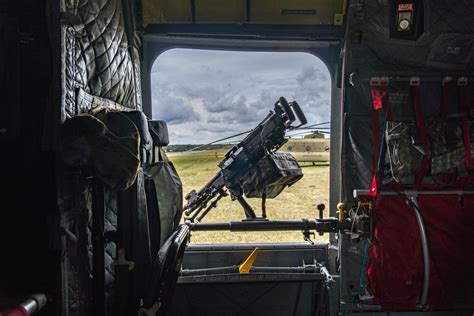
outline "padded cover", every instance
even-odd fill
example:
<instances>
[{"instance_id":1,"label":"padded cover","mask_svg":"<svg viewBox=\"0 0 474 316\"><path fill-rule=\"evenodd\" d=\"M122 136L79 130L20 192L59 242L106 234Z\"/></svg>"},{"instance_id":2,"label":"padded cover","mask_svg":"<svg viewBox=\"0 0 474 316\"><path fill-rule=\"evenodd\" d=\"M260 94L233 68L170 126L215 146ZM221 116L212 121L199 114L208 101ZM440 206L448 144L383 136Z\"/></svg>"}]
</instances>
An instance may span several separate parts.
<instances>
[{"instance_id":1,"label":"padded cover","mask_svg":"<svg viewBox=\"0 0 474 316\"><path fill-rule=\"evenodd\" d=\"M130 42L127 38L124 18L122 10L122 2L118 0L65 0L63 10L77 17L82 23L82 27L66 27L65 32L65 58L66 74L65 115L72 116L89 109L79 108L76 102L77 88L81 88L91 95L109 99L131 109L141 107L135 94L138 89L137 83L139 76L137 72L138 64L134 66L134 60L129 51Z\"/></svg>"},{"instance_id":2,"label":"padded cover","mask_svg":"<svg viewBox=\"0 0 474 316\"><path fill-rule=\"evenodd\" d=\"M112 109L141 109L139 61L137 52L138 46L132 24L127 32L123 11L127 3L120 0L60 0L60 7L62 19L61 28L61 69L61 120L89 111L92 107L100 106ZM71 171L66 168L58 170L58 203L61 219L62 242L60 279L62 299L60 306L61 313L65 315L92 315L91 267L89 263L91 258L90 230L89 226L91 206L90 186L80 177L70 175ZM106 248L106 295L108 312L112 303L111 296L114 277L109 265L115 259L115 246L109 243ZM106 230L116 230L116 195L106 189Z\"/></svg>"}]
</instances>

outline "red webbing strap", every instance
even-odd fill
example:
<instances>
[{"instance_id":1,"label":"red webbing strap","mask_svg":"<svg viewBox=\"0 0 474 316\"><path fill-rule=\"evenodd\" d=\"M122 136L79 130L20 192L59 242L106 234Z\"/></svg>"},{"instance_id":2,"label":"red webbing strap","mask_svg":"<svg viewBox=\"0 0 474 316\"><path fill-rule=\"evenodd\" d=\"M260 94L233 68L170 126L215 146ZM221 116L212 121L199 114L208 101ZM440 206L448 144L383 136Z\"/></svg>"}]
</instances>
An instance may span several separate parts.
<instances>
[{"instance_id":1,"label":"red webbing strap","mask_svg":"<svg viewBox=\"0 0 474 316\"><path fill-rule=\"evenodd\" d=\"M450 90L455 86L455 82L451 77L447 77L443 79L442 84L442 96L440 113L442 118L447 119L449 111L449 96Z\"/></svg>"},{"instance_id":2,"label":"red webbing strap","mask_svg":"<svg viewBox=\"0 0 474 316\"><path fill-rule=\"evenodd\" d=\"M410 79L411 92L413 103L414 110L421 143L426 152L423 157L420 168L416 176L415 181L415 185L420 185L429 166L429 155L430 157L429 149L427 132L421 103L421 99L420 78L414 77Z\"/></svg>"},{"instance_id":3,"label":"red webbing strap","mask_svg":"<svg viewBox=\"0 0 474 316\"><path fill-rule=\"evenodd\" d=\"M374 155L373 176L371 186L369 192L370 195L375 197L378 193L378 187L377 189L378 181L378 164L380 151L381 141L379 124L378 111L383 108L387 112L387 116L391 121L392 114L389 105L389 101L388 78L372 78L370 81L372 101L372 110L371 121L373 137L374 151Z\"/></svg>"},{"instance_id":4,"label":"red webbing strap","mask_svg":"<svg viewBox=\"0 0 474 316\"><path fill-rule=\"evenodd\" d=\"M378 194L377 185L377 178L378 160L380 149L380 136L379 125L378 112L377 112L374 107L372 110L372 114L371 121L373 137L374 153L373 176L371 186L369 192L370 196L375 196Z\"/></svg>"},{"instance_id":5,"label":"red webbing strap","mask_svg":"<svg viewBox=\"0 0 474 316\"><path fill-rule=\"evenodd\" d=\"M466 158L465 165L467 170L472 169L472 160L470 144L470 133L469 118L470 110L468 100L468 90L467 92L468 85L467 78L463 77L458 79L459 103L459 110L462 115L462 119L463 139L465 150L465 160Z\"/></svg>"}]
</instances>

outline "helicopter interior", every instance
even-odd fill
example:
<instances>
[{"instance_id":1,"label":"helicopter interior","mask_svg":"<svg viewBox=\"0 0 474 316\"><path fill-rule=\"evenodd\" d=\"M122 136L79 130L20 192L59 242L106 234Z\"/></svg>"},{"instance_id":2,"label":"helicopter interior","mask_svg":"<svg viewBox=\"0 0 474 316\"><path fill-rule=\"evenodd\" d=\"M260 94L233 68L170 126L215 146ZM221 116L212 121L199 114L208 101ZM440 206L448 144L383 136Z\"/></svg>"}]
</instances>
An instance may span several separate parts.
<instances>
[{"instance_id":1,"label":"helicopter interior","mask_svg":"<svg viewBox=\"0 0 474 316\"><path fill-rule=\"evenodd\" d=\"M319 1L228 1L201 0L181 1L73 0L49 1L23 0L0 3L0 87L6 87L0 109L0 141L5 153L0 160L5 187L1 190L0 239L2 254L0 274L0 307L13 306L32 293L44 293L48 301L37 315L247 315L422 315L472 315L474 308L472 230L474 199L471 148L472 71L474 67L474 4L470 1L371 1L361 0ZM262 51L308 52L322 59L331 74L331 127L329 216L283 222L267 221L247 211L237 189L232 193L247 212L245 220L234 223L179 223L183 209L179 176L162 151L169 141L165 122L152 119L150 71L157 56L172 48ZM199 245L187 244L190 231L202 229L217 232L224 230L293 230L331 235L327 244L289 243ZM294 103L278 100L270 123L280 132L304 119Z\"/></svg>"}]
</instances>

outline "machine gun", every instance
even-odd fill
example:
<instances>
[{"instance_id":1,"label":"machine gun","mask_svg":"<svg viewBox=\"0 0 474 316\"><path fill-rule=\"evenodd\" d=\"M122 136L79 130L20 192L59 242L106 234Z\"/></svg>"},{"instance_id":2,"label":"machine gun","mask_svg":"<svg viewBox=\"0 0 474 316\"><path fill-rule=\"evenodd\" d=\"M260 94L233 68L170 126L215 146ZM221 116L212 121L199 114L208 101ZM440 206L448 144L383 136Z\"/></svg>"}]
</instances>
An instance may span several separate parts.
<instances>
[{"instance_id":1,"label":"machine gun","mask_svg":"<svg viewBox=\"0 0 474 316\"><path fill-rule=\"evenodd\" d=\"M288 103L284 97L280 97L266 118L253 129L243 140L228 151L223 160L219 165L220 170L198 193L194 189L186 195L187 204L185 208L186 219L192 222L195 220L200 221L213 208L217 206L217 202L229 192L233 200L237 200L243 207L247 220L266 219L265 198L274 198L286 187L291 185L302 177L302 171L295 158L290 153L279 153L275 152L286 142L285 135L286 131L294 129L307 123L305 116L298 104L294 101ZM258 219L253 209L243 198L244 193L249 198L257 197L262 198L262 216ZM300 125L292 126L297 118Z\"/></svg>"}]
</instances>

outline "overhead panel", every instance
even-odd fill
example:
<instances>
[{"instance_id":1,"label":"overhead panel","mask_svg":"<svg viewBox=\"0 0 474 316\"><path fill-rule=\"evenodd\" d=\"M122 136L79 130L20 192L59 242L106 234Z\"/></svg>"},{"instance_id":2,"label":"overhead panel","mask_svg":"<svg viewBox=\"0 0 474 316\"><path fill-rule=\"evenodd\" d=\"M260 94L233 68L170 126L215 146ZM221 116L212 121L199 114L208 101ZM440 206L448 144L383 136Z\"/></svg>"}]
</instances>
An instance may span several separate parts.
<instances>
[{"instance_id":1,"label":"overhead panel","mask_svg":"<svg viewBox=\"0 0 474 316\"><path fill-rule=\"evenodd\" d=\"M171 24L192 23L192 4L190 0L143 0L142 5L142 12L143 24Z\"/></svg>"},{"instance_id":2,"label":"overhead panel","mask_svg":"<svg viewBox=\"0 0 474 316\"><path fill-rule=\"evenodd\" d=\"M144 25L155 24L245 24L276 24L313 25L342 25L347 0L232 0L142 0L142 16Z\"/></svg>"},{"instance_id":3,"label":"overhead panel","mask_svg":"<svg viewBox=\"0 0 474 316\"><path fill-rule=\"evenodd\" d=\"M246 1L240 0L228 0L224 1L220 0L195 0L196 23L213 23L226 24L243 23L245 20L246 5Z\"/></svg>"}]
</instances>

